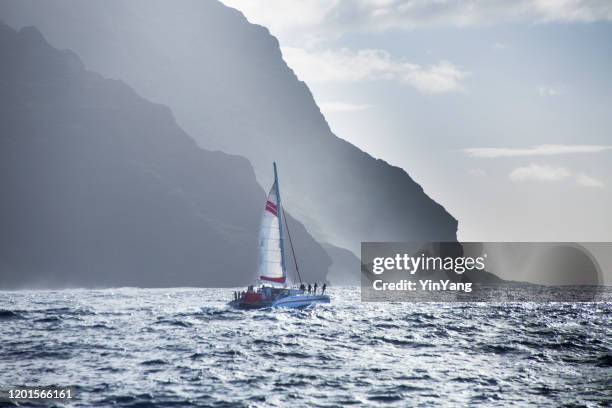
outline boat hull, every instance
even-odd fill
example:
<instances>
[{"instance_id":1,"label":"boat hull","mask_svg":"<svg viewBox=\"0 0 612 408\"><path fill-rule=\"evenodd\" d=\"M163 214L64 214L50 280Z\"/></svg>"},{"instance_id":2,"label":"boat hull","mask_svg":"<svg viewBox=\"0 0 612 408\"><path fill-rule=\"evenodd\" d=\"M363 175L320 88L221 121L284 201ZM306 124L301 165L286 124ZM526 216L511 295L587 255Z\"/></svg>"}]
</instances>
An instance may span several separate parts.
<instances>
[{"instance_id":1,"label":"boat hull","mask_svg":"<svg viewBox=\"0 0 612 408\"><path fill-rule=\"evenodd\" d=\"M235 300L231 302L230 301L229 305L235 308L243 310L250 310L270 308L272 306L272 302L256 302L258 303L247 302L240 300Z\"/></svg>"},{"instance_id":2,"label":"boat hull","mask_svg":"<svg viewBox=\"0 0 612 408\"><path fill-rule=\"evenodd\" d=\"M330 297L327 295L296 295L284 297L273 302L272 307L295 308L304 308L312 306L317 304L330 303Z\"/></svg>"},{"instance_id":3,"label":"boat hull","mask_svg":"<svg viewBox=\"0 0 612 408\"><path fill-rule=\"evenodd\" d=\"M291 295L273 301L247 302L243 300L235 300L229 303L230 306L244 310L248 310L272 308L285 308L302 309L319 304L330 303L330 297L327 295Z\"/></svg>"}]
</instances>

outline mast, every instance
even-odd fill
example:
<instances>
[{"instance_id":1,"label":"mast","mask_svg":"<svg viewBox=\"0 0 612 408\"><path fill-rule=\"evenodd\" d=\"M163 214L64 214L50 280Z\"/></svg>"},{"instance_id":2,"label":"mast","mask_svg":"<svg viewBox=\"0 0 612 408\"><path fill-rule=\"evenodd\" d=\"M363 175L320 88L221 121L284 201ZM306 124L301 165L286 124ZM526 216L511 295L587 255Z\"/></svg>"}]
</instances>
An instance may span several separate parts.
<instances>
[{"instance_id":1,"label":"mast","mask_svg":"<svg viewBox=\"0 0 612 408\"><path fill-rule=\"evenodd\" d=\"M286 264L285 259L284 244L283 223L281 217L283 216L282 211L282 205L280 195L280 190L276 162L273 162L274 173L274 177L276 186L276 197L278 205L279 230L280 239L281 261L283 276L286 276Z\"/></svg>"}]
</instances>

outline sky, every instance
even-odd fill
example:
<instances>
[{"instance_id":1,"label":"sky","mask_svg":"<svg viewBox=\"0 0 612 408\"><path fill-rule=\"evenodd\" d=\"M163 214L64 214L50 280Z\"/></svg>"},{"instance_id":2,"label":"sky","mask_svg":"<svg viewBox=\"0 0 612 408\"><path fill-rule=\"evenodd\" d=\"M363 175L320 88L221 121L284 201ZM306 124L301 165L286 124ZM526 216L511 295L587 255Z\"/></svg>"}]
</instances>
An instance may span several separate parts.
<instances>
[{"instance_id":1,"label":"sky","mask_svg":"<svg viewBox=\"0 0 612 408\"><path fill-rule=\"evenodd\" d=\"M226 4L241 10L252 23L264 25L278 38L285 61L309 87L334 133L373 155L406 170L429 194L459 220L458 239L465 241L612 241L612 2L601 0L433 1L411 0L222 0Z\"/></svg>"}]
</instances>

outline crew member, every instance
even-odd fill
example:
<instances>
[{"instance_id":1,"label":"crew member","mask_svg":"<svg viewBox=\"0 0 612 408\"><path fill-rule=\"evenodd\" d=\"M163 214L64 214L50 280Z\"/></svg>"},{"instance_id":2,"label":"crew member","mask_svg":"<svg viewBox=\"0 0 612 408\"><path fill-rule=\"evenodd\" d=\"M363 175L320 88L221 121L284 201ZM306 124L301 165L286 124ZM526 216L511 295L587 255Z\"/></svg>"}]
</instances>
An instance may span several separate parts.
<instances>
[{"instance_id":1,"label":"crew member","mask_svg":"<svg viewBox=\"0 0 612 408\"><path fill-rule=\"evenodd\" d=\"M311 284L308 284L308 294L311 294L312 287Z\"/></svg>"},{"instance_id":2,"label":"crew member","mask_svg":"<svg viewBox=\"0 0 612 408\"><path fill-rule=\"evenodd\" d=\"M314 284L314 294L316 294L318 285L316 281Z\"/></svg>"},{"instance_id":3,"label":"crew member","mask_svg":"<svg viewBox=\"0 0 612 408\"><path fill-rule=\"evenodd\" d=\"M324 294L326 289L326 283L323 283L322 288L322 294Z\"/></svg>"}]
</instances>

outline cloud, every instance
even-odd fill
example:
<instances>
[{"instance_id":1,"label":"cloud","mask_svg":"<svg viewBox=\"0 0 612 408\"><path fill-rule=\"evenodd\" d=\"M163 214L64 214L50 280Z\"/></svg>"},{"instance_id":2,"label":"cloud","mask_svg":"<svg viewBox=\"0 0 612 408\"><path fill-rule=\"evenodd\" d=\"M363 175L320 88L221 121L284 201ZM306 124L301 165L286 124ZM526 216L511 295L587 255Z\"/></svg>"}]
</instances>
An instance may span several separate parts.
<instances>
[{"instance_id":1,"label":"cloud","mask_svg":"<svg viewBox=\"0 0 612 408\"><path fill-rule=\"evenodd\" d=\"M519 167L513 170L509 176L511 180L517 182L529 180L546 181L560 181L571 177L571 172L563 167L531 164L531 165L524 167Z\"/></svg>"},{"instance_id":2,"label":"cloud","mask_svg":"<svg viewBox=\"0 0 612 408\"><path fill-rule=\"evenodd\" d=\"M508 148L469 148L461 150L470 157L487 158L514 157L542 156L576 154L593 154L611 150L612 146L608 145L567 145L550 144L546 145L540 145L522 149Z\"/></svg>"},{"instance_id":3,"label":"cloud","mask_svg":"<svg viewBox=\"0 0 612 408\"><path fill-rule=\"evenodd\" d=\"M485 169L479 168L468 169L468 174L475 177L485 177L486 175Z\"/></svg>"},{"instance_id":4,"label":"cloud","mask_svg":"<svg viewBox=\"0 0 612 408\"><path fill-rule=\"evenodd\" d=\"M560 87L552 86L548 86L542 85L537 87L537 91L540 96L558 96L562 94L563 93Z\"/></svg>"},{"instance_id":5,"label":"cloud","mask_svg":"<svg viewBox=\"0 0 612 408\"><path fill-rule=\"evenodd\" d=\"M612 2L605 0L478 0L452 1L406 0L222 0L225 4L235 7L244 12L251 21L269 27L274 34L292 37L310 37L313 31L325 33L324 38L337 37L349 31L371 32L392 29L408 29L433 26L452 27L478 26L505 23L586 23L612 20Z\"/></svg>"},{"instance_id":6,"label":"cloud","mask_svg":"<svg viewBox=\"0 0 612 408\"><path fill-rule=\"evenodd\" d=\"M605 186L603 182L595 178L588 176L584 174L580 174L575 177L577 183L582 186L587 187L602 188Z\"/></svg>"},{"instance_id":7,"label":"cloud","mask_svg":"<svg viewBox=\"0 0 612 408\"><path fill-rule=\"evenodd\" d=\"M603 188L604 184L602 181L582 173L576 174L564 167L545 165L531 164L527 166L515 168L509 175L510 180L514 182L536 181L547 182L558 182L566 180L572 180L579 186L591 188Z\"/></svg>"},{"instance_id":8,"label":"cloud","mask_svg":"<svg viewBox=\"0 0 612 408\"><path fill-rule=\"evenodd\" d=\"M406 61L394 59L387 51L375 49L368 49L353 51L345 48L338 50L314 51L296 47L282 47L283 57L300 79L308 83L337 81L342 82L349 82L383 80L394 80L401 84L411 86L424 93L437 93L459 91L464 89L462 82L468 74L450 63L445 61L426 67Z\"/></svg>"},{"instance_id":9,"label":"cloud","mask_svg":"<svg viewBox=\"0 0 612 408\"><path fill-rule=\"evenodd\" d=\"M533 13L540 22L577 22L586 23L598 21L612 21L612 3L607 0L532 0L524 2L529 6L529 11Z\"/></svg>"},{"instance_id":10,"label":"cloud","mask_svg":"<svg viewBox=\"0 0 612 408\"><path fill-rule=\"evenodd\" d=\"M363 111L372 108L372 105L368 104L355 104L339 102L323 102L318 104L322 112L327 114L332 113L346 113Z\"/></svg>"}]
</instances>

